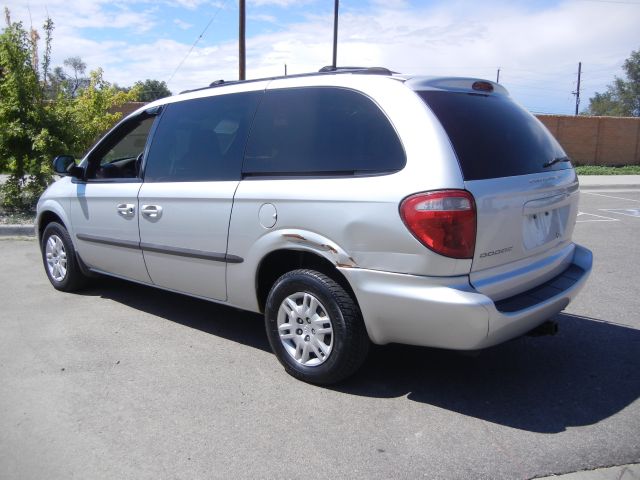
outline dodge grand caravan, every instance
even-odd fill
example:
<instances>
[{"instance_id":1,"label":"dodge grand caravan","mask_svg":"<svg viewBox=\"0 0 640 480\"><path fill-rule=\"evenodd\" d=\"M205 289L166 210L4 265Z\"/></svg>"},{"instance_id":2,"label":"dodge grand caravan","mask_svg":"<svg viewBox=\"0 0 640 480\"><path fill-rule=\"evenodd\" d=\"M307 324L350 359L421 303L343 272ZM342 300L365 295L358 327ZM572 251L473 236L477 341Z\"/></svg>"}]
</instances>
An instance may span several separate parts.
<instances>
[{"instance_id":1,"label":"dodge grand caravan","mask_svg":"<svg viewBox=\"0 0 640 480\"><path fill-rule=\"evenodd\" d=\"M365 359L370 344L400 343L463 350L485 348L526 333L565 308L583 286L592 268L592 252L572 242L579 195L577 176L565 152L539 121L515 103L501 85L486 80L398 75L383 69L323 69L320 73L240 82L220 83L150 103L122 120L90 150L78 166L69 155L55 158L54 170L64 176L44 193L38 204L37 225L46 275L57 290L76 291L96 272L265 314L266 332L275 355L290 374L305 381L322 384L336 382L355 372Z\"/></svg>"}]
</instances>

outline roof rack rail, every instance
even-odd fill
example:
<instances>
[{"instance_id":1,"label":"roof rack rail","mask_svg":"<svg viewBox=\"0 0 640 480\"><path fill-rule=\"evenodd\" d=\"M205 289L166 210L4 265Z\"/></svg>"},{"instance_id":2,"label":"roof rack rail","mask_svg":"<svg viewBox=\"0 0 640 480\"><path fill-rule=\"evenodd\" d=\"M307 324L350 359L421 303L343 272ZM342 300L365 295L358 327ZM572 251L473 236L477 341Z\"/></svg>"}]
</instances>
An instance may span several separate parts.
<instances>
[{"instance_id":1,"label":"roof rack rail","mask_svg":"<svg viewBox=\"0 0 640 480\"><path fill-rule=\"evenodd\" d=\"M359 74L385 75L389 76L398 73L383 67L340 67L326 66L321 68L318 72L312 72L288 75L284 76L277 76L245 80L238 80L226 81L222 79L212 82L209 86L181 91L180 94L194 92L226 85L236 84L288 78L296 78L326 74L344 74L348 73Z\"/></svg>"},{"instance_id":2,"label":"roof rack rail","mask_svg":"<svg viewBox=\"0 0 640 480\"><path fill-rule=\"evenodd\" d=\"M384 67L357 67L351 66L345 67L323 66L319 71L319 73L326 73L330 72L337 73L351 73L368 74L387 75L391 75L399 73L390 70Z\"/></svg>"}]
</instances>

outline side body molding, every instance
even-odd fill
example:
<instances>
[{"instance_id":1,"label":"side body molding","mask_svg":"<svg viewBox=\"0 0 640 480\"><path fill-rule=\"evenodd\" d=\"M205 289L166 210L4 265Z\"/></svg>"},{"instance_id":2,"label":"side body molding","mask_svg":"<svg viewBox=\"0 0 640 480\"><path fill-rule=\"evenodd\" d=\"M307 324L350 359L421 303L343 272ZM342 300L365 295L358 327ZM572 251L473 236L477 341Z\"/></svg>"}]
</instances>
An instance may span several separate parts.
<instances>
[{"instance_id":1,"label":"side body molding","mask_svg":"<svg viewBox=\"0 0 640 480\"><path fill-rule=\"evenodd\" d=\"M119 247L167 254L170 255L221 262L234 263L242 263L243 259L237 256L214 252L166 246L142 242L136 242L121 240L116 240L100 236L85 234L78 234L76 237L80 240L96 243L115 246Z\"/></svg>"}]
</instances>

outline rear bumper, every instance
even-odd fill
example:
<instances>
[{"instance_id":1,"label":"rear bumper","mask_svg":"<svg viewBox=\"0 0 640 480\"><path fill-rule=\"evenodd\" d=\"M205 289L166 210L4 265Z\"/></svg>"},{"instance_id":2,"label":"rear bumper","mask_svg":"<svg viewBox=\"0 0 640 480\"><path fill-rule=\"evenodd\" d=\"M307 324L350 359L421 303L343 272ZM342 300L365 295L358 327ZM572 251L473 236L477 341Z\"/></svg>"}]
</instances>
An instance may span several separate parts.
<instances>
[{"instance_id":1,"label":"rear bumper","mask_svg":"<svg viewBox=\"0 0 640 480\"><path fill-rule=\"evenodd\" d=\"M592 265L592 253L586 248L576 245L571 264L557 276L529 291L495 302L487 296L475 290L470 284L467 276L453 277L426 277L352 268L340 269L355 291L370 338L376 344L399 343L462 350L473 350L491 346L524 334L564 309L581 290L591 271Z\"/></svg>"}]
</instances>

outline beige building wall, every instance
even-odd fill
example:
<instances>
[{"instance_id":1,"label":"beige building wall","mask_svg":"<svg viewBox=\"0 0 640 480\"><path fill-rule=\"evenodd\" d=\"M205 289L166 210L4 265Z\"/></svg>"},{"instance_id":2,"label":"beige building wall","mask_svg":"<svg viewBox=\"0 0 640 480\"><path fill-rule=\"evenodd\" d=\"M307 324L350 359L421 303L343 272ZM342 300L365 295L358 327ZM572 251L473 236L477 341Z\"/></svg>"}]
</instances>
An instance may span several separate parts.
<instances>
[{"instance_id":1,"label":"beige building wall","mask_svg":"<svg viewBox=\"0 0 640 480\"><path fill-rule=\"evenodd\" d=\"M640 118L545 115L537 115L538 119L545 125L561 144L574 163L580 165L617 165L640 164Z\"/></svg>"}]
</instances>

